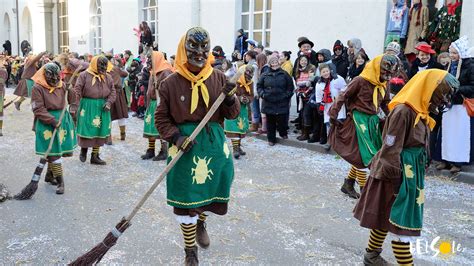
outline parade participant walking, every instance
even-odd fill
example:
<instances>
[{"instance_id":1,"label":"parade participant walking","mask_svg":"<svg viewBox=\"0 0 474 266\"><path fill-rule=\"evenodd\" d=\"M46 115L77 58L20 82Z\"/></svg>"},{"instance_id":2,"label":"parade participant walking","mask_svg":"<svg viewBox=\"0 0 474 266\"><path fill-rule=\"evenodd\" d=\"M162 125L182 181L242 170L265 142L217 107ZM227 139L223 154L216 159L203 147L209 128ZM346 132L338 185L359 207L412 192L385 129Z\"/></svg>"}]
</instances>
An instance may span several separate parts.
<instances>
[{"instance_id":1,"label":"parade participant walking","mask_svg":"<svg viewBox=\"0 0 474 266\"><path fill-rule=\"evenodd\" d=\"M242 150L241 145L241 141L246 135L249 129L249 105L253 99L253 81L254 69L251 65L246 65L243 70L245 75L241 75L237 83L237 89L236 94L240 102L241 109L239 115L236 119L225 119L224 126L224 131L227 137L231 139L233 150L233 155L235 159L239 159L241 155L242 156L246 155L246 152Z\"/></svg>"},{"instance_id":2,"label":"parade participant walking","mask_svg":"<svg viewBox=\"0 0 474 266\"><path fill-rule=\"evenodd\" d=\"M110 110L111 116L111 121L117 121L120 129L120 140L124 141L126 137L126 120L128 117L128 109L126 95L123 85L122 79L128 76L128 72L122 70L121 64L119 60L112 58L111 61L113 65L113 68L110 74L113 80L114 88L116 92L116 99L113 103ZM112 144L112 134L110 134L109 139L110 144Z\"/></svg>"},{"instance_id":3,"label":"parade participant walking","mask_svg":"<svg viewBox=\"0 0 474 266\"><path fill-rule=\"evenodd\" d=\"M102 56L95 56L91 61L88 69L80 74L74 88L76 99L76 104L79 104L77 116L77 127L78 143L81 148L80 159L83 163L86 161L88 149L92 147L91 164L104 165L107 163L99 157L99 150L105 143L110 134L111 128L111 117L110 113L111 107L116 97L116 93L112 77L106 73L111 71L113 67L106 57Z\"/></svg>"},{"instance_id":4,"label":"parade participant walking","mask_svg":"<svg viewBox=\"0 0 474 266\"><path fill-rule=\"evenodd\" d=\"M21 105L26 98L31 96L31 91L34 83L31 79L37 70L37 64L42 57L48 52L44 51L36 56L28 56L25 62L20 82L19 82L17 87L14 92L14 95L21 97L14 104L16 109L19 110Z\"/></svg>"},{"instance_id":5,"label":"parade participant walking","mask_svg":"<svg viewBox=\"0 0 474 266\"><path fill-rule=\"evenodd\" d=\"M151 55L151 67L150 80L148 84L147 99L148 106L144 118L144 131L143 136L148 139L148 148L145 154L140 157L145 160L152 159L155 161L166 160L168 156L168 143L160 138L161 145L161 149L158 155L155 157L155 147L156 139L161 137L160 136L155 126L155 114L158 103L157 93L163 80L174 72L174 69L168 61L164 57L163 53L154 50Z\"/></svg>"},{"instance_id":6,"label":"parade participant walking","mask_svg":"<svg viewBox=\"0 0 474 266\"><path fill-rule=\"evenodd\" d=\"M65 82L69 83L73 86L74 86L78 76L79 76L80 72L84 71L89 67L89 63L80 60L73 57L70 58L67 53L62 53L64 54L59 55L58 60L61 66L62 70L62 74L64 75L63 80ZM73 76L74 72L80 67L79 73L77 73ZM71 77L74 80L70 81Z\"/></svg>"},{"instance_id":7,"label":"parade participant walking","mask_svg":"<svg viewBox=\"0 0 474 266\"><path fill-rule=\"evenodd\" d=\"M219 71L213 71L209 58L210 44L209 33L204 29L196 26L187 31L185 35L181 38L176 56L175 66L177 72L170 75L161 83L159 92L160 102L155 114L155 125L162 138L170 143L169 159L176 155L178 149L184 150L184 154L167 176L167 201L169 205L173 206L185 240L185 265L198 265L198 255L195 240L203 248L207 248L210 243L205 224L207 215L203 212L209 211L219 215L226 215L230 196L230 189L234 174L233 164L221 125L224 119L234 119L239 115L240 105L235 95L235 84L227 83L225 75ZM190 142L188 137L207 113L208 109L222 92L228 96L202 132L196 137L196 141Z\"/></svg>"},{"instance_id":8,"label":"parade participant walking","mask_svg":"<svg viewBox=\"0 0 474 266\"><path fill-rule=\"evenodd\" d=\"M354 217L359 220L361 226L370 229L370 236L363 261L364 265L388 265L386 261L380 256L384 240L389 232L395 235L395 240L392 241L392 248L398 265L413 265L413 259L410 250L410 242L413 241L413 237L420 236L423 225L423 211L425 199L424 177L428 161L427 153L429 130L435 126L435 120L429 116L429 113L438 113L438 107L448 104L452 94L459 84L455 77L442 70L433 69L424 71L414 76L394 98L389 105L390 112L384 126L382 147L372 160L369 179L354 210Z\"/></svg>"},{"instance_id":9,"label":"parade participant walking","mask_svg":"<svg viewBox=\"0 0 474 266\"><path fill-rule=\"evenodd\" d=\"M366 171L361 169L366 168L372 158L381 146L381 130L379 126L379 118L377 115L381 110L388 115L388 109L387 105L390 99L389 94L386 89L386 84L397 70L398 58L392 55L380 55L375 58L366 65L361 75L353 79L344 92L340 94L329 111L331 126L329 137L331 147L344 159L352 165L350 172L343 185L341 191L353 198L359 198L360 195L354 190L354 186L356 179L362 189L366 182ZM339 112L345 104L348 113L347 119L341 122L337 119Z\"/></svg>"},{"instance_id":10,"label":"parade participant walking","mask_svg":"<svg viewBox=\"0 0 474 266\"><path fill-rule=\"evenodd\" d=\"M60 67L55 63L48 63L41 68L32 78L35 84L32 89L31 103L34 116L34 130L36 134L36 142L35 146L36 154L44 156L55 128L57 128L52 148L47 157L48 165L45 181L57 186L56 194L63 194L65 189L62 162L61 157L71 157L77 145L76 135L71 114L66 110L64 117L60 120L61 113L67 103L66 100L66 88L60 79ZM74 102L74 93L68 93L68 103Z\"/></svg>"},{"instance_id":11,"label":"parade participant walking","mask_svg":"<svg viewBox=\"0 0 474 266\"><path fill-rule=\"evenodd\" d=\"M0 137L4 135L2 131L3 127L3 110L5 93L6 81L8 77L8 73L6 69L5 68L5 62L4 58L1 54L0 57Z\"/></svg>"}]
</instances>

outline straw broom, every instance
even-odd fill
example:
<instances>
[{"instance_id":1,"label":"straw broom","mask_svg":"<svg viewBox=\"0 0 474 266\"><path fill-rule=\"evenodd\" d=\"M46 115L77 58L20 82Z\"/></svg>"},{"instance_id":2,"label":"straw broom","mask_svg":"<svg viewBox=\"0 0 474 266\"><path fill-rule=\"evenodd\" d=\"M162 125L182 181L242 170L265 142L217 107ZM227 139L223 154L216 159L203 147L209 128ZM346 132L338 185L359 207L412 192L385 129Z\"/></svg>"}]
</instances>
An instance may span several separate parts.
<instances>
[{"instance_id":1,"label":"straw broom","mask_svg":"<svg viewBox=\"0 0 474 266\"><path fill-rule=\"evenodd\" d=\"M177 154L170 162L152 185L136 205L132 211L127 217L123 217L119 223L109 232L103 240L89 251L69 264L70 266L92 265L100 262L103 257L109 250L112 247L116 244L118 239L125 230L131 225L131 221L159 184L161 183L168 173L174 166L184 153L181 149ZM226 96L223 92L213 104L203 119L189 137L189 141L192 142L206 125L224 100ZM245 71L240 71L230 80L231 83L235 83Z\"/></svg>"}]
</instances>

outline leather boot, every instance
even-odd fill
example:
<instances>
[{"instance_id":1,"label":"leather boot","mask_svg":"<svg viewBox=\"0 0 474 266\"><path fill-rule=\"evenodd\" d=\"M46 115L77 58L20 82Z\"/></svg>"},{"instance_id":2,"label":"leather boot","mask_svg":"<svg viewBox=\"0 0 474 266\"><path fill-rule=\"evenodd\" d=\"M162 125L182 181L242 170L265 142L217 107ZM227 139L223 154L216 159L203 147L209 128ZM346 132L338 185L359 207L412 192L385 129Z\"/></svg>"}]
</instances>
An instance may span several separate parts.
<instances>
[{"instance_id":1,"label":"leather boot","mask_svg":"<svg viewBox=\"0 0 474 266\"><path fill-rule=\"evenodd\" d=\"M309 139L309 127L306 127L306 126L302 129L302 133L298 138L297 136L297 140L301 141L305 141Z\"/></svg>"},{"instance_id":2,"label":"leather boot","mask_svg":"<svg viewBox=\"0 0 474 266\"><path fill-rule=\"evenodd\" d=\"M155 150L153 149L147 149L146 153L140 157L144 160L148 160L151 159L155 157Z\"/></svg>"},{"instance_id":3,"label":"leather boot","mask_svg":"<svg viewBox=\"0 0 474 266\"><path fill-rule=\"evenodd\" d=\"M382 266L389 265L391 265L380 255L383 249L378 249L371 251L370 252L367 248L366 250L366 254L365 252L363 260L364 265Z\"/></svg>"},{"instance_id":4,"label":"leather boot","mask_svg":"<svg viewBox=\"0 0 474 266\"><path fill-rule=\"evenodd\" d=\"M81 162L85 162L87 158L87 156L88 148L81 148L81 150L79 158Z\"/></svg>"},{"instance_id":5,"label":"leather boot","mask_svg":"<svg viewBox=\"0 0 474 266\"><path fill-rule=\"evenodd\" d=\"M166 142L162 142L161 147L161 149L158 155L153 158L153 161L162 161L167 159L168 157L168 144Z\"/></svg>"},{"instance_id":6,"label":"leather boot","mask_svg":"<svg viewBox=\"0 0 474 266\"><path fill-rule=\"evenodd\" d=\"M99 156L99 154L96 154L92 153L90 161L91 164L100 165L106 165L106 162L102 160Z\"/></svg>"},{"instance_id":7,"label":"leather boot","mask_svg":"<svg viewBox=\"0 0 474 266\"><path fill-rule=\"evenodd\" d=\"M240 157L239 146L232 146L232 154L234 155L234 159L238 160Z\"/></svg>"},{"instance_id":8,"label":"leather boot","mask_svg":"<svg viewBox=\"0 0 474 266\"><path fill-rule=\"evenodd\" d=\"M352 179L345 178L344 183L341 188L341 191L346 194L350 197L356 199L360 198L360 194L356 192L354 188L355 182L355 181L356 180Z\"/></svg>"},{"instance_id":9,"label":"leather boot","mask_svg":"<svg viewBox=\"0 0 474 266\"><path fill-rule=\"evenodd\" d=\"M196 234L196 241L199 246L204 249L206 249L209 247L210 243L210 239L207 232L206 227L206 222L199 220L197 221Z\"/></svg>"},{"instance_id":10,"label":"leather boot","mask_svg":"<svg viewBox=\"0 0 474 266\"><path fill-rule=\"evenodd\" d=\"M320 141L320 140L317 136L317 134L312 134L310 138L309 138L307 142L310 143L315 143Z\"/></svg>"},{"instance_id":11,"label":"leather boot","mask_svg":"<svg viewBox=\"0 0 474 266\"><path fill-rule=\"evenodd\" d=\"M199 265L198 254L198 250L197 246L192 247L194 248L185 248L185 255L186 253L185 261L185 265L188 266L195 266Z\"/></svg>"},{"instance_id":12,"label":"leather boot","mask_svg":"<svg viewBox=\"0 0 474 266\"><path fill-rule=\"evenodd\" d=\"M123 126L119 126L120 128L120 140L123 141L126 139L126 133L125 128L127 127Z\"/></svg>"},{"instance_id":13,"label":"leather boot","mask_svg":"<svg viewBox=\"0 0 474 266\"><path fill-rule=\"evenodd\" d=\"M50 183L52 185L58 185L58 183L56 179L54 178L53 174L52 169L48 168L45 176L45 182Z\"/></svg>"},{"instance_id":14,"label":"leather boot","mask_svg":"<svg viewBox=\"0 0 474 266\"><path fill-rule=\"evenodd\" d=\"M56 177L56 179L58 183L56 191L56 194L64 194L64 189L65 191L64 184L64 180L63 176L60 176Z\"/></svg>"},{"instance_id":15,"label":"leather boot","mask_svg":"<svg viewBox=\"0 0 474 266\"><path fill-rule=\"evenodd\" d=\"M249 129L250 132L257 132L258 130L258 124L252 123L252 124Z\"/></svg>"}]
</instances>

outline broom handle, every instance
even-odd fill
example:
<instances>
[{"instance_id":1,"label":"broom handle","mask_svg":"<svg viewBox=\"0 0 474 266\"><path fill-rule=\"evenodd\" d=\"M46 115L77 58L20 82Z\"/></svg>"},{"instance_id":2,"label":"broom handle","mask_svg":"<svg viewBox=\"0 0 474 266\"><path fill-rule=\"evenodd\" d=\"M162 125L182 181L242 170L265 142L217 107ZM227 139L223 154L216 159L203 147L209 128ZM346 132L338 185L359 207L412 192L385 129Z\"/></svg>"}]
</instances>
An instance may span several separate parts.
<instances>
[{"instance_id":1,"label":"broom handle","mask_svg":"<svg viewBox=\"0 0 474 266\"><path fill-rule=\"evenodd\" d=\"M4 110L6 108L18 99L21 97L17 96L15 96L17 97L7 103L3 106Z\"/></svg>"},{"instance_id":2,"label":"broom handle","mask_svg":"<svg viewBox=\"0 0 474 266\"><path fill-rule=\"evenodd\" d=\"M170 162L163 171L158 178L148 190L145 194L137 204L130 214L126 218L127 222L125 224L129 223L137 213L153 192L181 157L184 153L181 149L177 154ZM226 96L223 92L217 99L213 104L203 119L198 125L189 137L191 143L197 136L205 126L214 114L218 109L221 104L224 100ZM239 79L243 72L236 74L231 80L230 82L235 83Z\"/></svg>"},{"instance_id":3,"label":"broom handle","mask_svg":"<svg viewBox=\"0 0 474 266\"><path fill-rule=\"evenodd\" d=\"M67 85L65 95L65 104L64 108L63 108L59 118L59 123L61 123L63 119L66 112L68 106L67 101L68 101L68 97L69 89L71 85L71 82L68 82ZM56 126L53 131L52 135L48 148L43 157L45 159L47 159L48 156L51 151L56 134L58 128ZM75 71L72 76L70 81L72 81L73 77L82 69L82 66L79 66Z\"/></svg>"}]
</instances>

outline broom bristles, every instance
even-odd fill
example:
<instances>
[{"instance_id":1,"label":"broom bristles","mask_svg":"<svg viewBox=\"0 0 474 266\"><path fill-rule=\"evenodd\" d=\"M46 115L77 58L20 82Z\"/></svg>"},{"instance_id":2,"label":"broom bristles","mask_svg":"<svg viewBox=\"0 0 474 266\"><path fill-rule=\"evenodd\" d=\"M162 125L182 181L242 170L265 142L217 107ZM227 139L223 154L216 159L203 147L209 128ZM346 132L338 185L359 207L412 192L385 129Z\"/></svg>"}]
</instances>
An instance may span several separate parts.
<instances>
[{"instance_id":1,"label":"broom bristles","mask_svg":"<svg viewBox=\"0 0 474 266\"><path fill-rule=\"evenodd\" d=\"M89 251L69 264L69 265L73 266L92 265L100 262L103 257L108 251L112 247L117 243L118 238L120 235L116 236L110 231L106 236L103 241L98 244ZM124 232L131 224L123 217L122 219L115 227L120 233L120 234Z\"/></svg>"},{"instance_id":2,"label":"broom bristles","mask_svg":"<svg viewBox=\"0 0 474 266\"><path fill-rule=\"evenodd\" d=\"M35 193L37 190L38 186L38 182L36 181L31 181L21 192L14 196L14 199L19 200L24 200L31 199L31 198Z\"/></svg>"}]
</instances>

